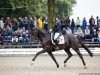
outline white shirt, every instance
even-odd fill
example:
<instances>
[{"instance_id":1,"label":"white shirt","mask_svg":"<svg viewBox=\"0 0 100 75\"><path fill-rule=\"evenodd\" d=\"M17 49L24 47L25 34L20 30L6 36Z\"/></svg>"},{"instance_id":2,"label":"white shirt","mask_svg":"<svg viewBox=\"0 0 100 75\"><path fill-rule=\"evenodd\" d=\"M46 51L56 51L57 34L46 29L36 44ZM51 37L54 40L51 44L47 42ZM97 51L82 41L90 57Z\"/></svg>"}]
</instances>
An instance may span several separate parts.
<instances>
[{"instance_id":1,"label":"white shirt","mask_svg":"<svg viewBox=\"0 0 100 75\"><path fill-rule=\"evenodd\" d=\"M89 29L85 29L85 35L89 35L90 34L90 30Z\"/></svg>"},{"instance_id":2,"label":"white shirt","mask_svg":"<svg viewBox=\"0 0 100 75\"><path fill-rule=\"evenodd\" d=\"M0 27L3 28L4 28L4 24L2 20L0 20Z\"/></svg>"}]
</instances>

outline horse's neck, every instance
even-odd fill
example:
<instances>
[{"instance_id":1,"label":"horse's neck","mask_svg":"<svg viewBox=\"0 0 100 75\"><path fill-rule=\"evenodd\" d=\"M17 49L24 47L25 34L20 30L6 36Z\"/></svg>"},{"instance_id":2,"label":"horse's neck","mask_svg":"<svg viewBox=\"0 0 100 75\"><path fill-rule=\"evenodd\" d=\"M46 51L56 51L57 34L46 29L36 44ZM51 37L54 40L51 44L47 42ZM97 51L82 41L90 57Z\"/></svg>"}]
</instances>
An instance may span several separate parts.
<instances>
[{"instance_id":1,"label":"horse's neck","mask_svg":"<svg viewBox=\"0 0 100 75\"><path fill-rule=\"evenodd\" d=\"M39 39L41 42L43 44L50 40L50 34L46 34L45 37L40 34L39 37Z\"/></svg>"}]
</instances>

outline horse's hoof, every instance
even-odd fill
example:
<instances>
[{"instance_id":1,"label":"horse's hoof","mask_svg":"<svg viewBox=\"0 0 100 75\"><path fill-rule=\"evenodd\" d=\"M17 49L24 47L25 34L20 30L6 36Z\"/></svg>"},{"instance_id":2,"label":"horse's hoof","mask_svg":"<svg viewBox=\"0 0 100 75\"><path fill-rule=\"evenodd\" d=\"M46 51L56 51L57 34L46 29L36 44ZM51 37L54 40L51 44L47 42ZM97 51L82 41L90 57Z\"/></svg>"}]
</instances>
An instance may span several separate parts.
<instances>
[{"instance_id":1,"label":"horse's hoof","mask_svg":"<svg viewBox=\"0 0 100 75\"><path fill-rule=\"evenodd\" d=\"M59 68L59 65L57 65L57 68Z\"/></svg>"},{"instance_id":2,"label":"horse's hoof","mask_svg":"<svg viewBox=\"0 0 100 75\"><path fill-rule=\"evenodd\" d=\"M33 62L35 59L32 59Z\"/></svg>"},{"instance_id":3,"label":"horse's hoof","mask_svg":"<svg viewBox=\"0 0 100 75\"><path fill-rule=\"evenodd\" d=\"M90 56L93 57L93 53L92 52Z\"/></svg>"}]
</instances>

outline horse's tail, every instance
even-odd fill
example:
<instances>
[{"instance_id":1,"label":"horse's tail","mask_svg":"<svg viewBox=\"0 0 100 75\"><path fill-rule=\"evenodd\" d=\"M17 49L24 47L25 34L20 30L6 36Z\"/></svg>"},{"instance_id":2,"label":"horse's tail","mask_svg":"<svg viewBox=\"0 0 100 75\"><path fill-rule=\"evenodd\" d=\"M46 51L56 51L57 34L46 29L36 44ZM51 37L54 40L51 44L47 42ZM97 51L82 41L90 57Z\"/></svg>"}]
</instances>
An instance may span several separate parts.
<instances>
[{"instance_id":1,"label":"horse's tail","mask_svg":"<svg viewBox=\"0 0 100 75\"><path fill-rule=\"evenodd\" d=\"M77 39L78 37L79 44L81 44L84 49L88 52L91 57L93 57L93 54L89 49L83 42L81 38L78 36Z\"/></svg>"}]
</instances>

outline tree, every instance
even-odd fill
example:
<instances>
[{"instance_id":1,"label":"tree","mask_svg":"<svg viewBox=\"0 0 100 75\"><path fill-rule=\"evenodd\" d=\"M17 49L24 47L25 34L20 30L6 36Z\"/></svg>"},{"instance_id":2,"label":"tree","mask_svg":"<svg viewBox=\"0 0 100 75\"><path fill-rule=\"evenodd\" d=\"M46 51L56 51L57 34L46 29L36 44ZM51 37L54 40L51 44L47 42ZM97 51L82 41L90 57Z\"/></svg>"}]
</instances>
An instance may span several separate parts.
<instances>
[{"instance_id":1,"label":"tree","mask_svg":"<svg viewBox=\"0 0 100 75\"><path fill-rule=\"evenodd\" d=\"M76 1L74 0L57 0L56 5L56 15L59 15L63 17L66 16L70 16L72 13L72 8L76 3Z\"/></svg>"},{"instance_id":2,"label":"tree","mask_svg":"<svg viewBox=\"0 0 100 75\"><path fill-rule=\"evenodd\" d=\"M5 17L9 16L10 17L21 17L19 16L26 17L24 16L32 17L40 15L41 16L48 16L48 0L0 0L0 15L4 16ZM55 11L57 15L66 16L70 16L71 14L73 5L76 3L75 0L55 0L56 2L55 1L56 4Z\"/></svg>"}]
</instances>

